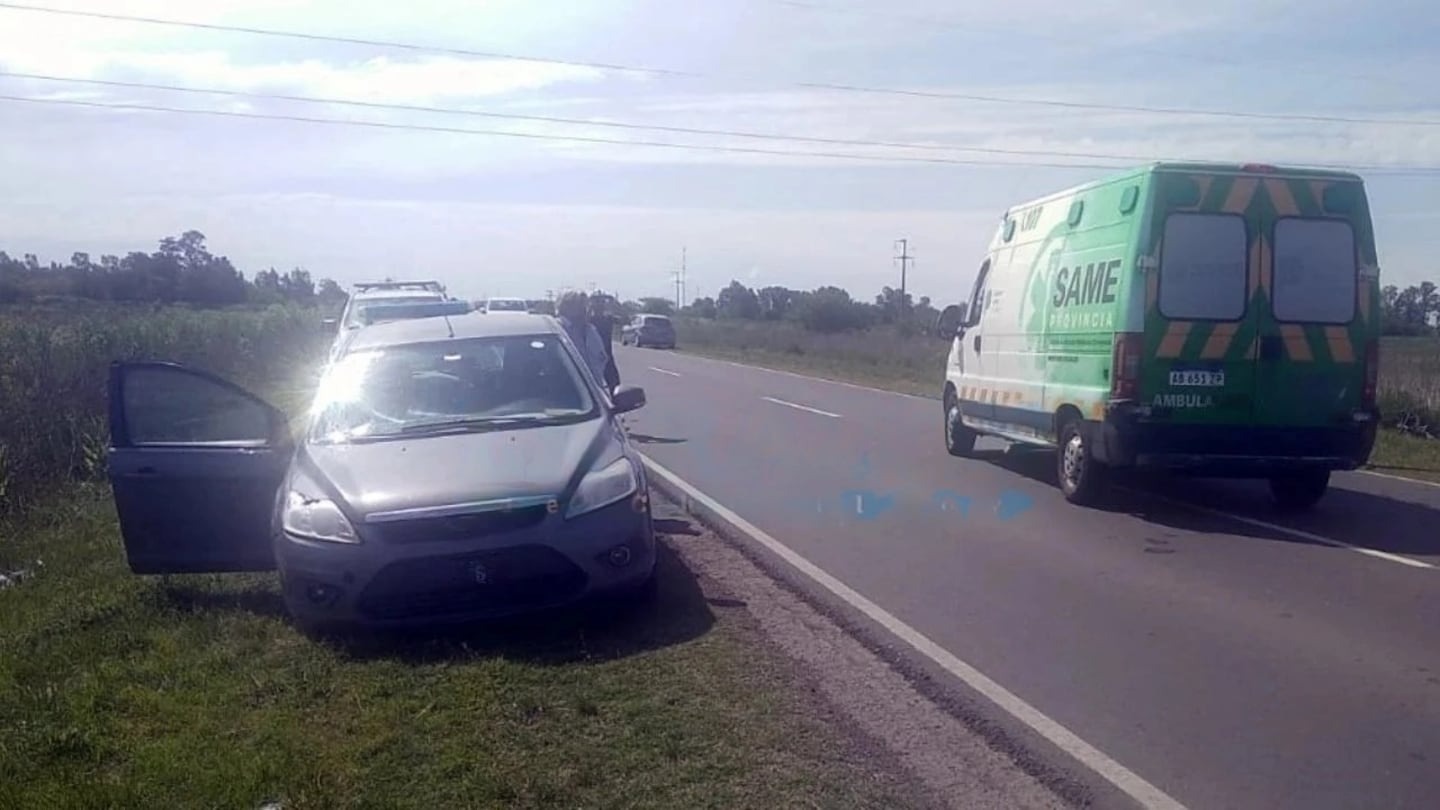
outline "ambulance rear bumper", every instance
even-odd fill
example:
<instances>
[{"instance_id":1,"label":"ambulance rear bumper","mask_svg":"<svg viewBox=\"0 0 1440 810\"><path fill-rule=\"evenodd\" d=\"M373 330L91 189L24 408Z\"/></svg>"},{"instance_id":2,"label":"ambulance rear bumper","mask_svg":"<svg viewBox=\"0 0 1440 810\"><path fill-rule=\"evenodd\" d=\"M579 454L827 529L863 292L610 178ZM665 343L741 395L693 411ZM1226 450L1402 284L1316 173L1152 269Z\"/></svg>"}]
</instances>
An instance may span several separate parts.
<instances>
[{"instance_id":1,"label":"ambulance rear bumper","mask_svg":"<svg viewBox=\"0 0 1440 810\"><path fill-rule=\"evenodd\" d=\"M1136 408L1117 405L1111 407L1105 419L1093 426L1098 432L1093 445L1098 459L1112 466L1170 470L1225 477L1260 477L1303 469L1351 470L1366 464L1375 442L1378 414L1365 414L1346 422L1326 426L1288 427L1245 425L1180 425L1147 418Z\"/></svg>"}]
</instances>

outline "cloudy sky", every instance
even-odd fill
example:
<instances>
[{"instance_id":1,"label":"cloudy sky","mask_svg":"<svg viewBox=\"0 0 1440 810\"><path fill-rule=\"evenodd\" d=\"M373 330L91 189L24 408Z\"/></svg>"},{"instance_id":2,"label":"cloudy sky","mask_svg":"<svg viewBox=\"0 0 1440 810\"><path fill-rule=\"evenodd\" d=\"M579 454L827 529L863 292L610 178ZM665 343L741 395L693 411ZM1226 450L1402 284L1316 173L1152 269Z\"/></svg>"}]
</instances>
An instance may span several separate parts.
<instances>
[{"instance_id":1,"label":"cloudy sky","mask_svg":"<svg viewBox=\"0 0 1440 810\"><path fill-rule=\"evenodd\" d=\"M31 5L368 40L363 45L0 9L0 249L52 258L150 249L158 238L194 227L244 271L300 266L347 283L385 275L439 277L461 295L543 295L547 289L596 284L629 297L673 294L669 273L688 247L690 294L713 294L730 279L805 288L834 283L867 297L898 280L893 241L907 237L917 258L909 286L944 302L964 294L992 229L1007 206L1150 158L1182 158L1347 165L1367 175L1387 282L1405 284L1440 275L1432 256L1440 245L1440 73L1440 9L1427 0L1266 2L1262 0L1012 0L1001 4L930 0L281 0L35 0ZM23 78L15 74L230 91L225 95ZM1177 109L1369 120L1326 121L1181 114ZM594 122L779 136L767 138L598 125ZM230 113L232 117L143 111L135 106ZM758 151L691 151L675 144ZM1093 109L1094 104L1167 111ZM119 110L54 102L132 106Z\"/></svg>"}]
</instances>

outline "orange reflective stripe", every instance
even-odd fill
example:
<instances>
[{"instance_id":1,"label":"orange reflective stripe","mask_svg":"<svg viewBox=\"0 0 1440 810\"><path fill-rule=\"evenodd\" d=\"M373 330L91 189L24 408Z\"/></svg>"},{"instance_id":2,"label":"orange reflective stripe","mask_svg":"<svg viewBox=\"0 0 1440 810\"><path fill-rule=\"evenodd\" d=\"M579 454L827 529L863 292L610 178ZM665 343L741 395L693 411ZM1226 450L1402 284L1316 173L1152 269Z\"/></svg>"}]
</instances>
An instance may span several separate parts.
<instances>
[{"instance_id":1,"label":"orange reflective stripe","mask_svg":"<svg viewBox=\"0 0 1440 810\"><path fill-rule=\"evenodd\" d=\"M1288 324L1281 326L1281 331L1288 355L1291 360L1302 362L1308 362L1314 359L1303 328L1298 325Z\"/></svg>"},{"instance_id":2,"label":"orange reflective stripe","mask_svg":"<svg viewBox=\"0 0 1440 810\"><path fill-rule=\"evenodd\" d=\"M1157 349L1156 358L1179 358L1192 324L1185 321L1171 321L1166 332Z\"/></svg>"},{"instance_id":3,"label":"orange reflective stripe","mask_svg":"<svg viewBox=\"0 0 1440 810\"><path fill-rule=\"evenodd\" d=\"M1241 177L1236 179L1227 196L1222 208L1225 213L1238 214L1243 214L1248 207L1259 184L1258 178L1250 177Z\"/></svg>"},{"instance_id":4,"label":"orange reflective stripe","mask_svg":"<svg viewBox=\"0 0 1440 810\"><path fill-rule=\"evenodd\" d=\"M1232 323L1223 323L1215 325L1202 350L1201 359L1214 359L1223 358L1228 351L1239 329L1240 324Z\"/></svg>"},{"instance_id":5,"label":"orange reflective stripe","mask_svg":"<svg viewBox=\"0 0 1440 810\"><path fill-rule=\"evenodd\" d=\"M1331 356L1336 363L1352 363L1356 360L1348 328L1341 326L1329 326L1324 329Z\"/></svg>"},{"instance_id":6,"label":"orange reflective stripe","mask_svg":"<svg viewBox=\"0 0 1440 810\"><path fill-rule=\"evenodd\" d=\"M1282 217L1298 216L1299 209L1289 186L1284 180L1268 178L1263 182L1277 214Z\"/></svg>"}]
</instances>

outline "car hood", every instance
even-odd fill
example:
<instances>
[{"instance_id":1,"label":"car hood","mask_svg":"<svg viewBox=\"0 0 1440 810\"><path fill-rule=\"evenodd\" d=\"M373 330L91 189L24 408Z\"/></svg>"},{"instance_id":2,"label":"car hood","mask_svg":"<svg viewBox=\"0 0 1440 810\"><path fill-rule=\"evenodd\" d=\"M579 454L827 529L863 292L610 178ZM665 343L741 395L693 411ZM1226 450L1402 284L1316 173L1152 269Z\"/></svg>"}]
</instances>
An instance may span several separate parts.
<instances>
[{"instance_id":1,"label":"car hood","mask_svg":"<svg viewBox=\"0 0 1440 810\"><path fill-rule=\"evenodd\" d=\"M565 492L583 464L618 452L619 431L604 417L575 424L411 438L339 445L307 445L302 452L301 467L310 477L328 482L335 493L359 515L396 510L456 505L512 497L555 496Z\"/></svg>"}]
</instances>

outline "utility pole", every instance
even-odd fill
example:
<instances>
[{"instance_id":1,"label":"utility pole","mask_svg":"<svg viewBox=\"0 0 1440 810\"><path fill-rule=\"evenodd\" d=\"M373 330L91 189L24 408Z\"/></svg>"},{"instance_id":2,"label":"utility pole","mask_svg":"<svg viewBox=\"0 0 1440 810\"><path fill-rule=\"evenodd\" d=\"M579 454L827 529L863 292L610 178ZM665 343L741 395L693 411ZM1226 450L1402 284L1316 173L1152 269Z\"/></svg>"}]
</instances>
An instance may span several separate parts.
<instances>
[{"instance_id":1,"label":"utility pole","mask_svg":"<svg viewBox=\"0 0 1440 810\"><path fill-rule=\"evenodd\" d=\"M900 254L895 257L900 263L901 272L900 291L900 308L902 312L898 313L903 315L907 307L906 290L906 281L908 264L915 258L908 253L908 239L901 238L895 243L899 246Z\"/></svg>"},{"instance_id":2,"label":"utility pole","mask_svg":"<svg viewBox=\"0 0 1440 810\"><path fill-rule=\"evenodd\" d=\"M674 281L676 289L676 307L677 311L683 309L685 297L685 289L687 265L687 249L682 246L682 261L679 269L671 271Z\"/></svg>"}]
</instances>

